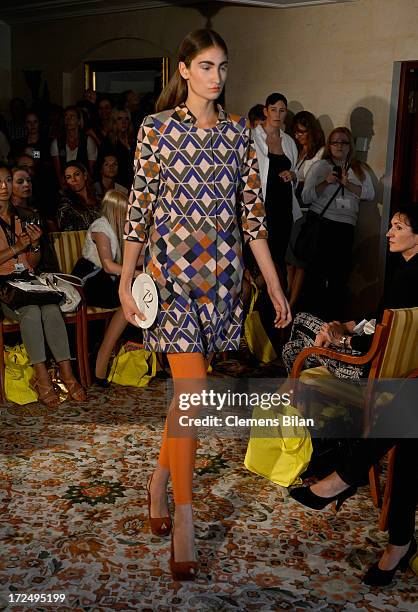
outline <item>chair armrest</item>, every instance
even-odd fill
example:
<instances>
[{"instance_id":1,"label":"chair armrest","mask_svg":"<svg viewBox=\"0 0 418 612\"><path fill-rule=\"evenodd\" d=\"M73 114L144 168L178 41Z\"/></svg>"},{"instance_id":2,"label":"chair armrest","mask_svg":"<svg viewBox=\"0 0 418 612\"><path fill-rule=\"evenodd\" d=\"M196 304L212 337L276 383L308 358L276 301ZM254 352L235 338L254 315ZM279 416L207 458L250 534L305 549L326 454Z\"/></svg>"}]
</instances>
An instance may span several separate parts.
<instances>
[{"instance_id":1,"label":"chair armrest","mask_svg":"<svg viewBox=\"0 0 418 612\"><path fill-rule=\"evenodd\" d=\"M289 378L299 378L304 363L307 358L312 355L318 355L334 359L346 363L358 365L363 365L372 361L381 346L382 333L386 326L382 324L377 324L371 347L367 353L359 356L355 356L339 352L332 349L320 347L311 347L303 349L296 358Z\"/></svg>"}]
</instances>

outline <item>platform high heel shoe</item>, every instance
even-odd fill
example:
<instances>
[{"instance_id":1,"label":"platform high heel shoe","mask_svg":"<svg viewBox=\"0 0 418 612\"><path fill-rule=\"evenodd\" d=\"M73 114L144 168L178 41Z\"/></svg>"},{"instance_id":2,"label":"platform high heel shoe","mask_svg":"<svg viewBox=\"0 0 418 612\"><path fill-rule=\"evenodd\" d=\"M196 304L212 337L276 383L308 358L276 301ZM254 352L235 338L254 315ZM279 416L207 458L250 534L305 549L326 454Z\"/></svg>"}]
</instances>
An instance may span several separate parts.
<instances>
[{"instance_id":1,"label":"platform high heel shoe","mask_svg":"<svg viewBox=\"0 0 418 612\"><path fill-rule=\"evenodd\" d=\"M322 497L317 495L311 491L310 487L294 487L289 491L289 495L294 499L303 505L312 509L321 510L334 501L336 501L336 511L339 511L344 501L355 494L357 490L357 487L351 486L333 497Z\"/></svg>"},{"instance_id":2,"label":"platform high heel shoe","mask_svg":"<svg viewBox=\"0 0 418 612\"><path fill-rule=\"evenodd\" d=\"M148 512L149 517L149 521L150 527L152 534L161 537L165 537L169 535L171 531L172 527L172 522L170 516L155 518L151 517L151 499L150 488L153 476L153 475L148 479L147 486Z\"/></svg>"},{"instance_id":3,"label":"platform high heel shoe","mask_svg":"<svg viewBox=\"0 0 418 612\"><path fill-rule=\"evenodd\" d=\"M171 543L170 566L171 573L174 581L194 581L197 575L199 563L196 561L180 561L182 562L175 561L174 552L174 527L171 536Z\"/></svg>"}]
</instances>

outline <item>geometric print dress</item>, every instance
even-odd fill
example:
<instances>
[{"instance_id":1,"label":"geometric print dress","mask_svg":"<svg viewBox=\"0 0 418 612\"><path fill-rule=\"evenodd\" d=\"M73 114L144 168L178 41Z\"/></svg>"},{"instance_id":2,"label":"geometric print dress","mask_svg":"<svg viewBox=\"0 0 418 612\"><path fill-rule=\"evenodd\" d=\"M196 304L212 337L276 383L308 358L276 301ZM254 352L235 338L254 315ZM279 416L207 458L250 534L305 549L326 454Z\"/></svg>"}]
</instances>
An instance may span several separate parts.
<instances>
[{"instance_id":1,"label":"geometric print dress","mask_svg":"<svg viewBox=\"0 0 418 612\"><path fill-rule=\"evenodd\" d=\"M135 160L135 172L124 235L125 240L146 243L145 270L155 281L159 296L159 311L153 327L143 331L145 349L168 353L199 352L207 356L211 353L238 349L243 315L241 292L243 268L241 231L244 241L268 237L256 154L245 118L227 115L220 106L216 127L196 128L196 119L184 104L175 108L146 117L139 131Z\"/></svg>"}]
</instances>

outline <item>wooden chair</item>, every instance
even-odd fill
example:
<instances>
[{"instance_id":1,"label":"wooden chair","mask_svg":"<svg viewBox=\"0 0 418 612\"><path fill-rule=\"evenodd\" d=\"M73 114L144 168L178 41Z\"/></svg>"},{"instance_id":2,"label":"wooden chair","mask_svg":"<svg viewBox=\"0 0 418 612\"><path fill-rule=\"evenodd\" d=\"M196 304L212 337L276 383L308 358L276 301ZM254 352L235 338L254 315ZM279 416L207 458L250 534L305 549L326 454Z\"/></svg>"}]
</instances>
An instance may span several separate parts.
<instances>
[{"instance_id":1,"label":"wooden chair","mask_svg":"<svg viewBox=\"0 0 418 612\"><path fill-rule=\"evenodd\" d=\"M349 398L350 404L362 410L363 426L363 435L367 436L374 419L376 409L374 384L376 380L396 378L418 377L418 308L385 310L381 324L377 325L372 344L367 354L358 357L342 354L327 348L313 347L302 350L295 361L290 377L299 380L306 385L313 385L326 395L342 401ZM338 380L323 366L302 371L303 363L311 355L323 355L342 362L360 365L371 364L366 386L362 388L347 381ZM387 526L387 519L392 483L395 449L390 450L388 456L388 471L382 504L381 499L377 466L371 469L369 476L372 496L374 504L382 507L379 524L380 529L385 530Z\"/></svg>"},{"instance_id":2,"label":"wooden chair","mask_svg":"<svg viewBox=\"0 0 418 612\"><path fill-rule=\"evenodd\" d=\"M86 234L86 230L79 231L59 232L54 232L50 234L50 239L56 254L61 272L70 274L76 263L81 256ZM85 386L91 386L91 374L88 355L88 322L95 320L104 320L107 326L116 308L104 308L87 306L83 300L81 311L83 354L83 358L85 374Z\"/></svg>"}]
</instances>

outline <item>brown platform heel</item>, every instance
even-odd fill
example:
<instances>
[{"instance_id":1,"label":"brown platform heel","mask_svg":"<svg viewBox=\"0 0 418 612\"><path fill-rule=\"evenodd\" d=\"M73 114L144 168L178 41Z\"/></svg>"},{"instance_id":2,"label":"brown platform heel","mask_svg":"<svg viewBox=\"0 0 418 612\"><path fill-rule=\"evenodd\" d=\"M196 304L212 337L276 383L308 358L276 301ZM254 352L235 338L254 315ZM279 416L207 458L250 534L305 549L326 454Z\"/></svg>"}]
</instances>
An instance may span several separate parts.
<instances>
[{"instance_id":1,"label":"brown platform heel","mask_svg":"<svg viewBox=\"0 0 418 612\"><path fill-rule=\"evenodd\" d=\"M175 561L174 552L174 529L171 536L171 545L170 564L170 568L173 580L181 582L186 581L194 581L197 575L199 564L197 561L183 561L179 562Z\"/></svg>"},{"instance_id":2,"label":"brown platform heel","mask_svg":"<svg viewBox=\"0 0 418 612\"><path fill-rule=\"evenodd\" d=\"M84 389L78 381L74 379L67 381L62 378L62 382L63 382L66 388L71 399L77 401L86 401L87 397L86 393Z\"/></svg>"},{"instance_id":3,"label":"brown platform heel","mask_svg":"<svg viewBox=\"0 0 418 612\"><path fill-rule=\"evenodd\" d=\"M42 403L49 408L57 408L60 404L60 399L56 392L52 383L48 384L41 384L35 375L30 379L29 384L30 388L35 391L38 395L38 400Z\"/></svg>"},{"instance_id":4,"label":"brown platform heel","mask_svg":"<svg viewBox=\"0 0 418 612\"><path fill-rule=\"evenodd\" d=\"M151 499L150 488L153 476L153 475L148 479L147 486L148 512L150 527L152 534L161 537L165 537L169 535L171 531L172 527L172 523L171 519L169 515L165 517L155 518L151 518Z\"/></svg>"}]
</instances>

